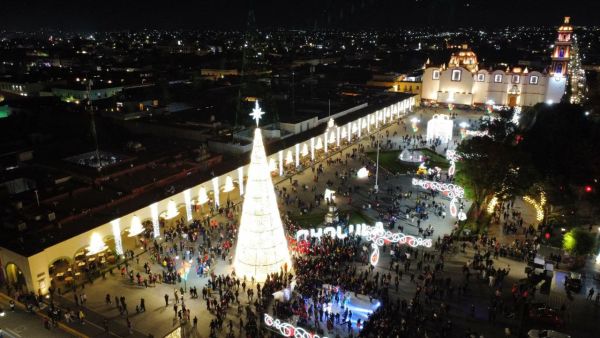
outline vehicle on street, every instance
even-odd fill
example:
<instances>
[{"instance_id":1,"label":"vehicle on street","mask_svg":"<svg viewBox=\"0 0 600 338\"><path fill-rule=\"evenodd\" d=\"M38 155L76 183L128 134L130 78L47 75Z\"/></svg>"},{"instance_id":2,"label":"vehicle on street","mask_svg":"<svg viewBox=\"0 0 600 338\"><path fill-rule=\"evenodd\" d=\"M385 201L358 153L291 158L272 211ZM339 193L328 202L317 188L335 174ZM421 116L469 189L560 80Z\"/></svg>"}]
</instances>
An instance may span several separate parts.
<instances>
[{"instance_id":1,"label":"vehicle on street","mask_svg":"<svg viewBox=\"0 0 600 338\"><path fill-rule=\"evenodd\" d=\"M566 289L576 292L579 292L582 288L582 276L580 273L570 272L565 278L564 284Z\"/></svg>"},{"instance_id":2,"label":"vehicle on street","mask_svg":"<svg viewBox=\"0 0 600 338\"><path fill-rule=\"evenodd\" d=\"M564 326L564 321L560 313L557 309L552 308L543 303L534 303L530 305L529 312L529 317L537 322L546 324L551 326L557 328Z\"/></svg>"}]
</instances>

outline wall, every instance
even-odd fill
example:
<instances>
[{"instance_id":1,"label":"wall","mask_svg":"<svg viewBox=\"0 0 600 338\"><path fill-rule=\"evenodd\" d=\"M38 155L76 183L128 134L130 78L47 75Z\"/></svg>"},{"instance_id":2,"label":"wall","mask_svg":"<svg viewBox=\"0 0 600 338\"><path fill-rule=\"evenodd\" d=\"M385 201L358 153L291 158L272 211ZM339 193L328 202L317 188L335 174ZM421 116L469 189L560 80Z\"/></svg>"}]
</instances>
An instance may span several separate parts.
<instances>
[{"instance_id":1,"label":"wall","mask_svg":"<svg viewBox=\"0 0 600 338\"><path fill-rule=\"evenodd\" d=\"M521 105L526 106L532 106L540 102L545 102L545 96L547 80L547 76L540 73L541 72L534 71L523 76L523 80L521 96ZM532 84L531 85L530 81L531 76L538 76L538 85Z\"/></svg>"},{"instance_id":2,"label":"wall","mask_svg":"<svg viewBox=\"0 0 600 338\"><path fill-rule=\"evenodd\" d=\"M547 81L546 90L545 101L548 102L557 103L561 101L566 89L566 77L562 76L549 76L546 81Z\"/></svg>"},{"instance_id":3,"label":"wall","mask_svg":"<svg viewBox=\"0 0 600 338\"><path fill-rule=\"evenodd\" d=\"M316 116L309 119L295 123L290 123L280 122L279 125L281 129L292 133L295 134L314 128L318 123L318 119Z\"/></svg>"},{"instance_id":4,"label":"wall","mask_svg":"<svg viewBox=\"0 0 600 338\"><path fill-rule=\"evenodd\" d=\"M481 70L474 74L473 75L474 79L472 92L473 94L473 104L485 104L489 99L488 97L489 83L491 79L489 72L486 70ZM484 74L484 81L482 82L476 81L475 76L476 78L477 74Z\"/></svg>"},{"instance_id":5,"label":"wall","mask_svg":"<svg viewBox=\"0 0 600 338\"><path fill-rule=\"evenodd\" d=\"M438 96L438 93L440 85L440 80L433 80L433 74L434 70L441 70L438 68L430 67L425 69L422 80L422 84L421 97L424 100L437 100Z\"/></svg>"},{"instance_id":6,"label":"wall","mask_svg":"<svg viewBox=\"0 0 600 338\"><path fill-rule=\"evenodd\" d=\"M473 80L472 73L466 69L461 67L451 67L441 72L439 91L448 93L448 95L442 95L438 92L438 102L450 103L451 102L459 104L470 105L472 104L472 98ZM452 74L456 71L460 72L460 81L452 81Z\"/></svg>"}]
</instances>

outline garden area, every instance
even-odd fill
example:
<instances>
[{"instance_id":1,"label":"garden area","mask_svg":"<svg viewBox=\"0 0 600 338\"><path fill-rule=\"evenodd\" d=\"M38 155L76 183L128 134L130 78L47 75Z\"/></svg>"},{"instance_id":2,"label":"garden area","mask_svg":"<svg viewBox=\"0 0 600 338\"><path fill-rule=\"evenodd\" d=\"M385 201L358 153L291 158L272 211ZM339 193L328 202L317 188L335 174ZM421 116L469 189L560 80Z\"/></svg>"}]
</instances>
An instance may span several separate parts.
<instances>
[{"instance_id":1,"label":"garden area","mask_svg":"<svg viewBox=\"0 0 600 338\"><path fill-rule=\"evenodd\" d=\"M379 166L392 173L404 173L408 172L415 173L420 163L400 161L400 157L401 151L397 150L393 151L380 151L379 156ZM420 151L426 159L426 166L431 168L435 167L439 167L443 169L449 169L449 163L445 157L427 148L417 148L416 150ZM377 152L367 152L367 157L375 163L377 159Z\"/></svg>"}]
</instances>

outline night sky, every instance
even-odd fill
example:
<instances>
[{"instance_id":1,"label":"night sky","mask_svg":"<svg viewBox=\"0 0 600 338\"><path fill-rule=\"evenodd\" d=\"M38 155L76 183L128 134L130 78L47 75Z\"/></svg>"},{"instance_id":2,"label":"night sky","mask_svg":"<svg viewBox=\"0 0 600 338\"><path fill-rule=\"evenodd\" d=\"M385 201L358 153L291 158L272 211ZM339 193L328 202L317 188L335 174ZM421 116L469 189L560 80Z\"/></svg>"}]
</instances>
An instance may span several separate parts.
<instances>
[{"instance_id":1,"label":"night sky","mask_svg":"<svg viewBox=\"0 0 600 338\"><path fill-rule=\"evenodd\" d=\"M279 0L144 0L78 0L3 0L0 5L0 29L13 30L17 29L30 30L49 28L84 31L153 28L191 28L238 29L246 27L249 9L253 7L256 27L312 28L321 29L335 28L352 29L374 28L387 29L424 26L445 27L471 26L484 27L496 27L510 25L543 25L548 26L557 25L563 16L571 15L575 25L600 25L600 19L597 15L600 11L600 0L523 0L519 1L503 0L341 0L305 0L301 1Z\"/></svg>"}]
</instances>

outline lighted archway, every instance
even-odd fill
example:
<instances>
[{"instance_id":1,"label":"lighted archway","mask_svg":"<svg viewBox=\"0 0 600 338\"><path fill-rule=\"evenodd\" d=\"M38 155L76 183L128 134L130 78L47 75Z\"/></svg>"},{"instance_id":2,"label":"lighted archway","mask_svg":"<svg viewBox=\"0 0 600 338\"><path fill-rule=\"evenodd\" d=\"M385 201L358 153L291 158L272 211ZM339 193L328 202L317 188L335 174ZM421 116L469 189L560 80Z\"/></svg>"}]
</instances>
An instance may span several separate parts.
<instances>
[{"instance_id":1,"label":"lighted archway","mask_svg":"<svg viewBox=\"0 0 600 338\"><path fill-rule=\"evenodd\" d=\"M6 265L6 278L7 282L10 286L15 288L21 291L27 291L27 285L25 277L22 271L16 264L11 262Z\"/></svg>"}]
</instances>

